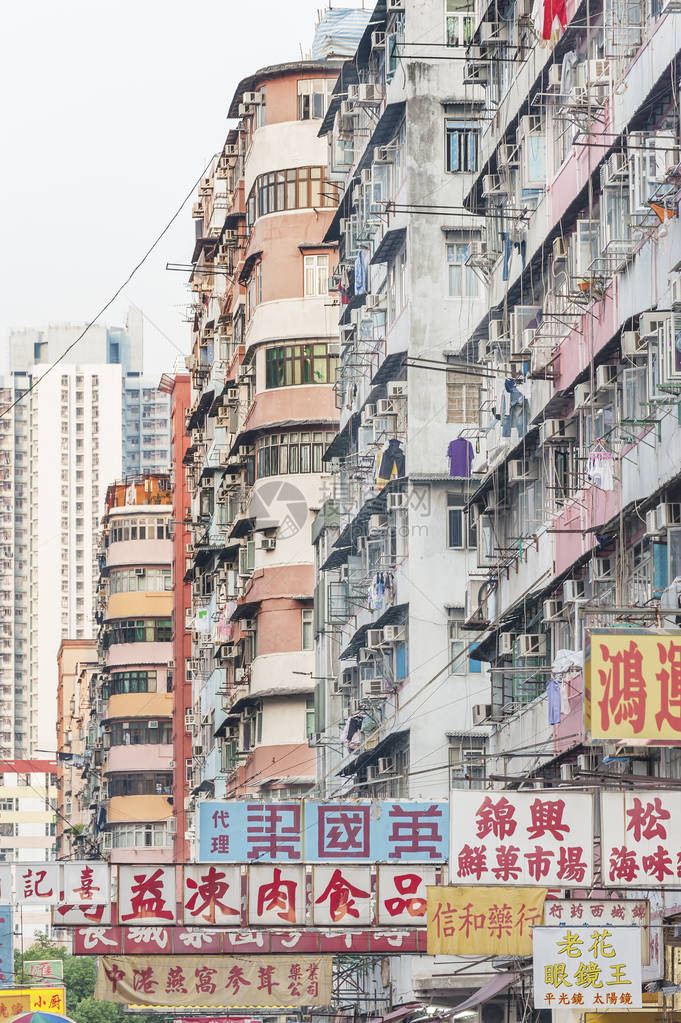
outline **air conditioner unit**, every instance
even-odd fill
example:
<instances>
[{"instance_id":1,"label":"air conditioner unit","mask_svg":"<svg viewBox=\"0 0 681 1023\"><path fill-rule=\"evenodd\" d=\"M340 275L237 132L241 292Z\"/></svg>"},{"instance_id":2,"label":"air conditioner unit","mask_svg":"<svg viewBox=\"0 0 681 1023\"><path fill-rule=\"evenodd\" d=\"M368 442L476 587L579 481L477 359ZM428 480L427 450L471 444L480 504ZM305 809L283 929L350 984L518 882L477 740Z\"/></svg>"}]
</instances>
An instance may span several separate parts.
<instances>
[{"instance_id":1,"label":"air conditioner unit","mask_svg":"<svg viewBox=\"0 0 681 1023\"><path fill-rule=\"evenodd\" d=\"M489 342L492 344L498 344L508 337L508 333L505 329L503 320L497 319L489 320L488 331Z\"/></svg>"},{"instance_id":2,"label":"air conditioner unit","mask_svg":"<svg viewBox=\"0 0 681 1023\"><path fill-rule=\"evenodd\" d=\"M130 723L128 722L123 722L122 724L122 728L125 732L126 731L130 729Z\"/></svg>"},{"instance_id":3,"label":"air conditioner unit","mask_svg":"<svg viewBox=\"0 0 681 1023\"><path fill-rule=\"evenodd\" d=\"M389 12L404 11L404 0L387 0L387 11Z\"/></svg>"},{"instance_id":4,"label":"air conditioner unit","mask_svg":"<svg viewBox=\"0 0 681 1023\"><path fill-rule=\"evenodd\" d=\"M385 531L388 527L388 522L386 516L382 515L371 515L368 521L368 533L373 534Z\"/></svg>"},{"instance_id":5,"label":"air conditioner unit","mask_svg":"<svg viewBox=\"0 0 681 1023\"><path fill-rule=\"evenodd\" d=\"M379 294L368 294L366 297L366 301L365 305L368 310L375 311L381 311L387 309L387 297L384 292Z\"/></svg>"},{"instance_id":6,"label":"air conditioner unit","mask_svg":"<svg viewBox=\"0 0 681 1023\"><path fill-rule=\"evenodd\" d=\"M359 90L358 99L360 103L373 104L378 104L382 102L384 94L382 85L375 83L364 83L359 85Z\"/></svg>"},{"instance_id":7,"label":"air conditioner unit","mask_svg":"<svg viewBox=\"0 0 681 1023\"><path fill-rule=\"evenodd\" d=\"M405 639L405 631L403 627L394 625L388 625L383 627L383 635L384 643L399 642Z\"/></svg>"},{"instance_id":8,"label":"air conditioner unit","mask_svg":"<svg viewBox=\"0 0 681 1023\"><path fill-rule=\"evenodd\" d=\"M376 404L366 404L361 412L360 419L362 425L368 425L376 415Z\"/></svg>"},{"instance_id":9,"label":"air conditioner unit","mask_svg":"<svg viewBox=\"0 0 681 1023\"><path fill-rule=\"evenodd\" d=\"M495 195L507 190L504 186L499 175L493 175L489 174L482 177L482 193L483 197Z\"/></svg>"},{"instance_id":10,"label":"air conditioner unit","mask_svg":"<svg viewBox=\"0 0 681 1023\"><path fill-rule=\"evenodd\" d=\"M553 241L552 253L554 262L561 261L567 259L569 247L568 239L562 236L558 236Z\"/></svg>"},{"instance_id":11,"label":"air conditioner unit","mask_svg":"<svg viewBox=\"0 0 681 1023\"><path fill-rule=\"evenodd\" d=\"M343 686L342 678L337 678L333 680L332 687L332 691L333 695L341 695L345 692L347 687Z\"/></svg>"},{"instance_id":12,"label":"air conditioner unit","mask_svg":"<svg viewBox=\"0 0 681 1023\"><path fill-rule=\"evenodd\" d=\"M378 775L391 774L395 771L395 765L394 758L389 756L379 757L377 763L378 771Z\"/></svg>"},{"instance_id":13,"label":"air conditioner unit","mask_svg":"<svg viewBox=\"0 0 681 1023\"><path fill-rule=\"evenodd\" d=\"M516 145L508 143L503 143L499 145L497 152L497 166L500 168L509 168L518 165L518 149Z\"/></svg>"},{"instance_id":14,"label":"air conditioner unit","mask_svg":"<svg viewBox=\"0 0 681 1023\"><path fill-rule=\"evenodd\" d=\"M244 92L242 98L242 102L247 105L260 105L263 101L262 91L258 91L256 92Z\"/></svg>"},{"instance_id":15,"label":"air conditioner unit","mask_svg":"<svg viewBox=\"0 0 681 1023\"><path fill-rule=\"evenodd\" d=\"M249 632L254 632L256 629L256 619L241 619L241 625L242 631Z\"/></svg>"},{"instance_id":16,"label":"air conditioner unit","mask_svg":"<svg viewBox=\"0 0 681 1023\"><path fill-rule=\"evenodd\" d=\"M486 722L490 719L492 712L492 705L488 704L476 704L472 706L472 719L474 725L480 725Z\"/></svg>"},{"instance_id":17,"label":"air conditioner unit","mask_svg":"<svg viewBox=\"0 0 681 1023\"><path fill-rule=\"evenodd\" d=\"M407 396L407 380L401 380L399 381L389 381L387 384L387 394L389 398L401 398Z\"/></svg>"},{"instance_id":18,"label":"air conditioner unit","mask_svg":"<svg viewBox=\"0 0 681 1023\"><path fill-rule=\"evenodd\" d=\"M620 341L622 357L631 359L641 354L640 350L640 336L638 331L623 331L621 335Z\"/></svg>"},{"instance_id":19,"label":"air conditioner unit","mask_svg":"<svg viewBox=\"0 0 681 1023\"><path fill-rule=\"evenodd\" d=\"M405 510L408 506L408 496L406 492L392 492L387 495L387 509L390 511Z\"/></svg>"},{"instance_id":20,"label":"air conditioner unit","mask_svg":"<svg viewBox=\"0 0 681 1023\"><path fill-rule=\"evenodd\" d=\"M575 385L574 392L574 406L575 410L583 407L588 403L590 395L589 390L589 384L586 382Z\"/></svg>"},{"instance_id":21,"label":"air conditioner unit","mask_svg":"<svg viewBox=\"0 0 681 1023\"><path fill-rule=\"evenodd\" d=\"M522 658L539 657L545 656L546 650L546 636L538 634L523 634L518 636L517 645L517 649L518 657Z\"/></svg>"},{"instance_id":22,"label":"air conditioner unit","mask_svg":"<svg viewBox=\"0 0 681 1023\"><path fill-rule=\"evenodd\" d=\"M261 549L267 551L271 551L275 550L277 541L275 537L263 537L261 541Z\"/></svg>"},{"instance_id":23,"label":"air conditioner unit","mask_svg":"<svg viewBox=\"0 0 681 1023\"><path fill-rule=\"evenodd\" d=\"M550 65L547 81L547 91L554 91L560 87L562 76L562 63L554 63Z\"/></svg>"},{"instance_id":24,"label":"air conditioner unit","mask_svg":"<svg viewBox=\"0 0 681 1023\"><path fill-rule=\"evenodd\" d=\"M596 368L596 388L598 392L612 387L616 384L617 374L617 366L613 365L601 365Z\"/></svg>"},{"instance_id":25,"label":"air conditioner unit","mask_svg":"<svg viewBox=\"0 0 681 1023\"><path fill-rule=\"evenodd\" d=\"M199 756L203 755L203 749L204 749L202 744L192 744L192 756Z\"/></svg>"},{"instance_id":26,"label":"air conditioner unit","mask_svg":"<svg viewBox=\"0 0 681 1023\"><path fill-rule=\"evenodd\" d=\"M384 399L379 399L376 404L377 416L395 415L396 413L392 400L388 398Z\"/></svg>"},{"instance_id":27,"label":"air conditioner unit","mask_svg":"<svg viewBox=\"0 0 681 1023\"><path fill-rule=\"evenodd\" d=\"M585 595L585 581L581 579L564 580L563 587L563 599L564 603L572 603L584 599Z\"/></svg>"},{"instance_id":28,"label":"air conditioner unit","mask_svg":"<svg viewBox=\"0 0 681 1023\"><path fill-rule=\"evenodd\" d=\"M188 711L185 715L185 730L188 731L194 728L196 721L195 715Z\"/></svg>"},{"instance_id":29,"label":"air conditioner unit","mask_svg":"<svg viewBox=\"0 0 681 1023\"><path fill-rule=\"evenodd\" d=\"M536 474L529 459L516 459L509 462L508 473L508 480L509 484L536 479Z\"/></svg>"},{"instance_id":30,"label":"air conditioner unit","mask_svg":"<svg viewBox=\"0 0 681 1023\"><path fill-rule=\"evenodd\" d=\"M159 728L159 724L158 720L154 720L152 719L147 722L148 729L150 729L154 730Z\"/></svg>"},{"instance_id":31,"label":"air conditioner unit","mask_svg":"<svg viewBox=\"0 0 681 1023\"><path fill-rule=\"evenodd\" d=\"M659 536L662 531L658 526L657 521L657 509L655 508L646 511L646 536Z\"/></svg>"},{"instance_id":32,"label":"air conditioner unit","mask_svg":"<svg viewBox=\"0 0 681 1023\"><path fill-rule=\"evenodd\" d=\"M367 782L374 781L378 776L378 772L377 765L367 765L365 769L366 773L366 778Z\"/></svg>"},{"instance_id":33,"label":"air conditioner unit","mask_svg":"<svg viewBox=\"0 0 681 1023\"><path fill-rule=\"evenodd\" d=\"M639 334L642 341L656 340L659 328L662 327L671 316L671 311L657 310L643 313L639 316Z\"/></svg>"},{"instance_id":34,"label":"air conditioner unit","mask_svg":"<svg viewBox=\"0 0 681 1023\"><path fill-rule=\"evenodd\" d=\"M673 309L677 311L681 308L681 276L676 275L671 282L671 296Z\"/></svg>"},{"instance_id":35,"label":"air conditioner unit","mask_svg":"<svg viewBox=\"0 0 681 1023\"><path fill-rule=\"evenodd\" d=\"M498 656L512 656L515 643L515 636L510 633L500 633L498 640Z\"/></svg>"},{"instance_id":36,"label":"air conditioner unit","mask_svg":"<svg viewBox=\"0 0 681 1023\"><path fill-rule=\"evenodd\" d=\"M588 563L592 581L597 582L611 581L614 577L615 565L615 559L610 557L595 557Z\"/></svg>"},{"instance_id":37,"label":"air conditioner unit","mask_svg":"<svg viewBox=\"0 0 681 1023\"><path fill-rule=\"evenodd\" d=\"M146 574L146 569L143 567L136 567L135 570L135 575L140 577L144 577Z\"/></svg>"},{"instance_id":38,"label":"air conditioner unit","mask_svg":"<svg viewBox=\"0 0 681 1023\"><path fill-rule=\"evenodd\" d=\"M393 159L392 150L388 147L377 147L374 152L374 163L391 163Z\"/></svg>"},{"instance_id":39,"label":"air conditioner unit","mask_svg":"<svg viewBox=\"0 0 681 1023\"><path fill-rule=\"evenodd\" d=\"M371 49L373 50L385 48L385 41L386 33L376 30L371 33Z\"/></svg>"},{"instance_id":40,"label":"air conditioner unit","mask_svg":"<svg viewBox=\"0 0 681 1023\"><path fill-rule=\"evenodd\" d=\"M239 103L238 108L238 117L241 118L252 115L255 111L254 104Z\"/></svg>"},{"instance_id":41,"label":"air conditioner unit","mask_svg":"<svg viewBox=\"0 0 681 1023\"><path fill-rule=\"evenodd\" d=\"M677 525L681 524L681 503L662 502L655 509L657 529L660 531L665 530L671 526Z\"/></svg>"},{"instance_id":42,"label":"air conditioner unit","mask_svg":"<svg viewBox=\"0 0 681 1023\"><path fill-rule=\"evenodd\" d=\"M358 659L360 664L369 662L374 660L374 651L366 647L361 647L358 652Z\"/></svg>"},{"instance_id":43,"label":"air conditioner unit","mask_svg":"<svg viewBox=\"0 0 681 1023\"><path fill-rule=\"evenodd\" d=\"M383 699L386 695L384 688L383 680L380 676L373 678L360 680L360 693L362 699Z\"/></svg>"},{"instance_id":44,"label":"air conditioner unit","mask_svg":"<svg viewBox=\"0 0 681 1023\"><path fill-rule=\"evenodd\" d=\"M563 605L563 601L559 599L551 599L543 601L543 616L545 620L554 620L562 615Z\"/></svg>"},{"instance_id":45,"label":"air conditioner unit","mask_svg":"<svg viewBox=\"0 0 681 1023\"><path fill-rule=\"evenodd\" d=\"M348 99L341 102L340 107L340 115L343 119L343 117L354 117L355 113L355 103Z\"/></svg>"},{"instance_id":46,"label":"air conditioner unit","mask_svg":"<svg viewBox=\"0 0 681 1023\"><path fill-rule=\"evenodd\" d=\"M366 635L366 642L368 647L373 649L382 646L384 638L382 629L368 629Z\"/></svg>"}]
</instances>

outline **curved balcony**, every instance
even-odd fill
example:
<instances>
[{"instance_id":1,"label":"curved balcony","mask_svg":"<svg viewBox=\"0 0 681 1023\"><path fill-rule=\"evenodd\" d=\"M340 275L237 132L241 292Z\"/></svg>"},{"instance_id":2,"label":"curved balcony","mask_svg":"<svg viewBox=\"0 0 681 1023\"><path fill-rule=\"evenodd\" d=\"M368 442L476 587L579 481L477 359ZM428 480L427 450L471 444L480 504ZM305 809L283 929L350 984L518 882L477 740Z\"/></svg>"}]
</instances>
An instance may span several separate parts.
<instances>
[{"instance_id":1,"label":"curved balcony","mask_svg":"<svg viewBox=\"0 0 681 1023\"><path fill-rule=\"evenodd\" d=\"M173 601L172 592L152 592L136 591L132 592L115 593L109 596L107 604L106 620L121 618L153 618L157 617L168 618L172 615Z\"/></svg>"},{"instance_id":2,"label":"curved balcony","mask_svg":"<svg viewBox=\"0 0 681 1023\"><path fill-rule=\"evenodd\" d=\"M167 820L172 817L172 806L167 796L159 795L132 795L111 797L106 804L107 810L107 820L108 824L139 823L147 823Z\"/></svg>"},{"instance_id":3,"label":"curved balcony","mask_svg":"<svg viewBox=\"0 0 681 1023\"><path fill-rule=\"evenodd\" d=\"M106 652L106 662L108 667L118 667L135 665L166 665L173 659L173 643L169 642L136 642L111 645Z\"/></svg>"},{"instance_id":4,"label":"curved balcony","mask_svg":"<svg viewBox=\"0 0 681 1023\"><path fill-rule=\"evenodd\" d=\"M152 719L171 718L173 709L173 693L157 692L155 693L133 693L119 694L109 697L106 714L103 720L147 718Z\"/></svg>"},{"instance_id":5,"label":"curved balcony","mask_svg":"<svg viewBox=\"0 0 681 1023\"><path fill-rule=\"evenodd\" d=\"M143 540L123 540L110 543L106 555L106 563L108 568L132 565L168 565L173 562L172 539L145 539Z\"/></svg>"},{"instance_id":6,"label":"curved balcony","mask_svg":"<svg viewBox=\"0 0 681 1023\"><path fill-rule=\"evenodd\" d=\"M104 774L127 772L171 771L170 764L173 758L173 748L171 744L163 745L144 744L132 745L113 746L109 751L104 769ZM136 798L143 799L152 797L141 796ZM117 798L131 798L133 797L113 797Z\"/></svg>"}]
</instances>

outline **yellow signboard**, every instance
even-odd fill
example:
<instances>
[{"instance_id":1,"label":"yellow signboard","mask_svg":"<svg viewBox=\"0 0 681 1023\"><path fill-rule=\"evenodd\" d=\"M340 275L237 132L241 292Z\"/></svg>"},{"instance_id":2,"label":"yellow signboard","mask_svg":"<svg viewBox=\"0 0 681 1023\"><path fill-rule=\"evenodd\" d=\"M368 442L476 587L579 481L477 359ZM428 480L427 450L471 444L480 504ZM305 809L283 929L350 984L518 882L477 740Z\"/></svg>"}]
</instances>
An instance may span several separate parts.
<instances>
[{"instance_id":1,"label":"yellow signboard","mask_svg":"<svg viewBox=\"0 0 681 1023\"><path fill-rule=\"evenodd\" d=\"M585 722L592 739L681 740L681 634L663 630L639 632L632 630L621 631L593 630L590 637L590 654L586 664L585 707Z\"/></svg>"},{"instance_id":2,"label":"yellow signboard","mask_svg":"<svg viewBox=\"0 0 681 1023\"><path fill-rule=\"evenodd\" d=\"M9 1021L22 1012L33 1010L41 1010L63 1015L65 1011L65 987L46 988L17 989L0 989L0 1021Z\"/></svg>"},{"instance_id":3,"label":"yellow signboard","mask_svg":"<svg viewBox=\"0 0 681 1023\"><path fill-rule=\"evenodd\" d=\"M328 956L315 957L278 955L272 956L165 956L100 956L94 997L100 1000L144 1006L164 1005L173 1007L226 1008L244 1007L263 1008L310 1006L328 1006L331 1001L332 958Z\"/></svg>"},{"instance_id":4,"label":"yellow signboard","mask_svg":"<svg viewBox=\"0 0 681 1023\"><path fill-rule=\"evenodd\" d=\"M539 888L428 886L427 891L427 954L432 955L442 954L451 955L463 954L478 955L532 955L532 928L542 922L546 889Z\"/></svg>"}]
</instances>

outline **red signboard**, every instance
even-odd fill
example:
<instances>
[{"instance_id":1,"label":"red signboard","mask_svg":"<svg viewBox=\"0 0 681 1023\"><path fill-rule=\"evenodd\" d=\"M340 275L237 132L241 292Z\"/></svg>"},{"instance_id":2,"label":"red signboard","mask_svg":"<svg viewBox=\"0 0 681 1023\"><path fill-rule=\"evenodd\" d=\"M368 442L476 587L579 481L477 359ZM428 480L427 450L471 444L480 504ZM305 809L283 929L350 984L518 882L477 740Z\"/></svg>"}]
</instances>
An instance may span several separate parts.
<instances>
[{"instance_id":1,"label":"red signboard","mask_svg":"<svg viewBox=\"0 0 681 1023\"><path fill-rule=\"evenodd\" d=\"M422 928L387 930L357 928L345 930L238 930L149 926L151 927L82 927L74 929L74 952L78 955L124 955L241 954L319 954L379 952L383 954L402 954L426 951L426 931Z\"/></svg>"}]
</instances>

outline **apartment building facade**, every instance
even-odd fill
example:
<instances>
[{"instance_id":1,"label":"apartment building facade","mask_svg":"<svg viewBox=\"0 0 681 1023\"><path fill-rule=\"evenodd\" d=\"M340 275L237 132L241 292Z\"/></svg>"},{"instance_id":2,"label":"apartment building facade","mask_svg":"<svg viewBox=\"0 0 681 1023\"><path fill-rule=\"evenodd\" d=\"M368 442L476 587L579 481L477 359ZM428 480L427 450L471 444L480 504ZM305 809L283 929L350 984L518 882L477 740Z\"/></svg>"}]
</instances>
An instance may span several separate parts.
<instances>
[{"instance_id":1,"label":"apartment building facade","mask_svg":"<svg viewBox=\"0 0 681 1023\"><path fill-rule=\"evenodd\" d=\"M89 858L96 849L87 838L90 813L91 794L88 779L92 757L87 741L91 715L91 690L95 689L98 673L97 640L66 640L61 642L58 654L57 724L56 741L58 769L57 782L58 787L55 850L58 859Z\"/></svg>"},{"instance_id":2,"label":"apartment building facade","mask_svg":"<svg viewBox=\"0 0 681 1023\"><path fill-rule=\"evenodd\" d=\"M486 120L481 135L479 172L465 202L486 217L485 235L473 258L489 280L489 309L476 328L469 351L487 378L487 407L500 406L509 390L523 395L509 430L482 414L477 437L487 464L470 502L478 522L478 564L468 592L467 625L486 632L478 653L490 665L491 689L477 716L491 724L489 772L588 783L589 774L602 769L603 746L585 743L583 658L592 628L676 624L660 617L660 606L677 607L679 517L678 440L678 204L679 120L673 99L678 15L672 7L649 3L637 10L604 4L583 19L575 4L566 4L564 23L535 25L536 33L553 35L553 45L533 45L528 12L518 3L502 25L485 5L478 7L470 56L485 81ZM667 748L616 761L608 774L679 777L678 750ZM562 710L549 709L553 679L561 685ZM515 748L527 753L511 761L506 754Z\"/></svg>"},{"instance_id":3,"label":"apartment building facade","mask_svg":"<svg viewBox=\"0 0 681 1023\"><path fill-rule=\"evenodd\" d=\"M476 168L481 91L464 80L462 56L465 16L447 18L442 4L378 2L353 60L343 66L320 134L327 139L330 173L343 184L343 197L326 239L339 241L339 257L332 283L340 297L340 359L335 391L341 430L323 456L333 473L334 489L315 522L316 570L317 792L367 797L446 798L455 764L465 785L470 775L468 752L479 752L485 738L474 730L471 709L484 689L484 675L462 631L466 576L473 566L474 523L467 513L476 455L468 436L478 416L478 377L461 356L470 330L485 309L485 286L465 261L480 236L481 220L462 208ZM430 43L421 53L411 41L425 39Z\"/></svg>"},{"instance_id":4,"label":"apartment building facade","mask_svg":"<svg viewBox=\"0 0 681 1023\"><path fill-rule=\"evenodd\" d=\"M93 798L89 834L113 862L148 862L151 854L157 862L173 860L173 768L172 523L172 494L169 475L147 474L111 484L106 491L106 512L102 523L100 572L97 595L99 670L88 729L88 746L92 754L90 790Z\"/></svg>"},{"instance_id":5,"label":"apartment building facade","mask_svg":"<svg viewBox=\"0 0 681 1023\"><path fill-rule=\"evenodd\" d=\"M228 110L237 121L210 176L203 184L194 211L198 228L191 285L197 296L193 318L192 397L187 423L192 442L186 457L193 524L191 546L193 711L189 720L194 733L194 793L221 796L303 794L314 782L314 755L308 744L314 714L313 579L310 527L314 508L321 506L325 474L321 455L337 430L332 388L336 363L336 315L327 285L335 247L322 241L335 211L337 188L326 176L326 145L317 135L337 73L337 65L320 59L265 68L241 81Z\"/></svg>"}]
</instances>

